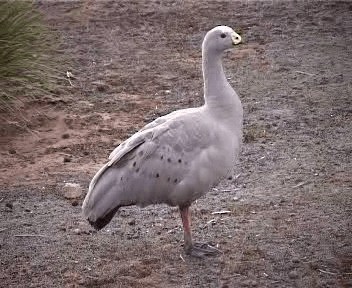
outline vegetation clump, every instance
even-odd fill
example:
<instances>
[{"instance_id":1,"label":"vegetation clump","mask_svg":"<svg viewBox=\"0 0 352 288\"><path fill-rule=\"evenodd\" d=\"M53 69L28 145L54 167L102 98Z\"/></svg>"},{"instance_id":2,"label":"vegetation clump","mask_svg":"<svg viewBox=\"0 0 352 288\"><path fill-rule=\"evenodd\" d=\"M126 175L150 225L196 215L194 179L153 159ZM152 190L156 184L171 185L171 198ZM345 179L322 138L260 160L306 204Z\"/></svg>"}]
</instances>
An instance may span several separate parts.
<instances>
[{"instance_id":1,"label":"vegetation clump","mask_svg":"<svg viewBox=\"0 0 352 288\"><path fill-rule=\"evenodd\" d=\"M54 33L45 26L42 16L34 6L32 2L12 0L13 1L5 1L0 3L0 101L0 110L6 111L13 108L16 102L23 102L23 99L30 98L36 98L51 94L60 79L60 73L64 72L57 67L58 60L54 57L57 40Z\"/></svg>"}]
</instances>

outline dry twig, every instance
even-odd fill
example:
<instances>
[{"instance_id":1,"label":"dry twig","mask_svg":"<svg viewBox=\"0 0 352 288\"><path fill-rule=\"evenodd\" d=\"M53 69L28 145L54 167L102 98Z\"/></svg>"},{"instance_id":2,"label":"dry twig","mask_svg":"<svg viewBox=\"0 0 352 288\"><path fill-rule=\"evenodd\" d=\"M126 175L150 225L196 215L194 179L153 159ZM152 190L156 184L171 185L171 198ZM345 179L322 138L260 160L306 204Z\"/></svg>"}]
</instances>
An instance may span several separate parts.
<instances>
[{"instance_id":1,"label":"dry twig","mask_svg":"<svg viewBox=\"0 0 352 288\"><path fill-rule=\"evenodd\" d=\"M319 272L331 275L335 275L338 273L335 273L327 271L320 269L318 269Z\"/></svg>"},{"instance_id":2,"label":"dry twig","mask_svg":"<svg viewBox=\"0 0 352 288\"><path fill-rule=\"evenodd\" d=\"M309 183L308 181L304 181L302 182L301 182L296 185L292 186L292 188L297 188L305 185Z\"/></svg>"},{"instance_id":3,"label":"dry twig","mask_svg":"<svg viewBox=\"0 0 352 288\"><path fill-rule=\"evenodd\" d=\"M211 213L212 215L225 214L229 214L232 212L228 210L222 210L220 211L215 211Z\"/></svg>"},{"instance_id":4,"label":"dry twig","mask_svg":"<svg viewBox=\"0 0 352 288\"><path fill-rule=\"evenodd\" d=\"M311 76L315 76L315 74L310 73L302 71L296 70L295 72L297 73L306 75Z\"/></svg>"},{"instance_id":5,"label":"dry twig","mask_svg":"<svg viewBox=\"0 0 352 288\"><path fill-rule=\"evenodd\" d=\"M41 234L17 234L13 236L16 237L38 237L49 238L49 236Z\"/></svg>"}]
</instances>

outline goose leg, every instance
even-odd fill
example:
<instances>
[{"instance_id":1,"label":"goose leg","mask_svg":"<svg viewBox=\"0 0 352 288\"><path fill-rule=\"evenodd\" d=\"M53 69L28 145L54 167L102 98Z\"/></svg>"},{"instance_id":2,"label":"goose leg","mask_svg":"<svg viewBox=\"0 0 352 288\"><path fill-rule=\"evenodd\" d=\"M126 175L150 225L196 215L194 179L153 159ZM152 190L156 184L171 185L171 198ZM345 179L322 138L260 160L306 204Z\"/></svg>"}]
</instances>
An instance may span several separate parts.
<instances>
[{"instance_id":1,"label":"goose leg","mask_svg":"<svg viewBox=\"0 0 352 288\"><path fill-rule=\"evenodd\" d=\"M189 206L183 206L185 207L180 207L180 211L184 232L184 247L185 253L191 256L201 258L207 256L213 256L218 254L222 252L218 249L206 243L193 242L191 233L191 229L190 212Z\"/></svg>"}]
</instances>

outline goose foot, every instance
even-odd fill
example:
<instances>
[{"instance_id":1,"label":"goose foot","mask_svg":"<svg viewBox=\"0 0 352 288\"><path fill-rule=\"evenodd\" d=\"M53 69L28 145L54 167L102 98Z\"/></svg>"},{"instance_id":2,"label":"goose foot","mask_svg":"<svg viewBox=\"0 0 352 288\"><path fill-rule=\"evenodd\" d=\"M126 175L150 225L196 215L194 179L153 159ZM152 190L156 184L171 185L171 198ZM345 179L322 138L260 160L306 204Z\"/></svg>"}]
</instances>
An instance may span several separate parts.
<instances>
[{"instance_id":1,"label":"goose foot","mask_svg":"<svg viewBox=\"0 0 352 288\"><path fill-rule=\"evenodd\" d=\"M222 251L213 246L210 245L206 243L195 242L192 246L186 248L185 251L187 255L198 258L203 258L207 256L216 256L222 253Z\"/></svg>"}]
</instances>

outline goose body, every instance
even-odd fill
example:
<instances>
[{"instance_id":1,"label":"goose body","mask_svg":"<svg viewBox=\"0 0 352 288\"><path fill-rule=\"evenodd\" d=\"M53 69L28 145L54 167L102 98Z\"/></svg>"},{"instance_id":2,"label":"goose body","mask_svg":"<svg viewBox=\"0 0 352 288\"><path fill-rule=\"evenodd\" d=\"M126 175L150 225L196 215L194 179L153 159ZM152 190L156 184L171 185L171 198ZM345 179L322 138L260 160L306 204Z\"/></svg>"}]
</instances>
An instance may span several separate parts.
<instances>
[{"instance_id":1,"label":"goose body","mask_svg":"<svg viewBox=\"0 0 352 288\"><path fill-rule=\"evenodd\" d=\"M179 206L185 233L185 248L187 253L196 256L201 256L212 253L208 248L197 247L192 241L189 222L189 208L192 202L203 195L231 171L239 151L242 137L242 121L243 115L242 106L239 98L226 79L222 66L222 52L241 42L241 37L227 26L218 26L208 32L205 37L202 48L204 91L205 104L201 107L178 110L155 120L147 125L138 132L122 143L110 154L108 163L99 170L90 183L89 190L83 204L83 214L95 228L100 229L108 224L118 209L123 206L138 205L143 207L152 204L165 203L172 206Z\"/></svg>"}]
</instances>

